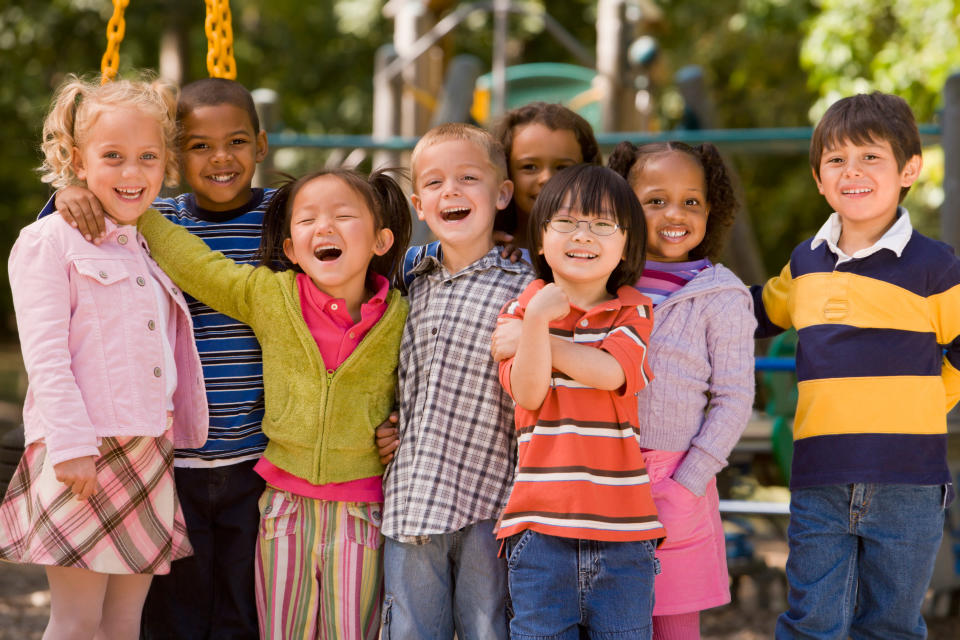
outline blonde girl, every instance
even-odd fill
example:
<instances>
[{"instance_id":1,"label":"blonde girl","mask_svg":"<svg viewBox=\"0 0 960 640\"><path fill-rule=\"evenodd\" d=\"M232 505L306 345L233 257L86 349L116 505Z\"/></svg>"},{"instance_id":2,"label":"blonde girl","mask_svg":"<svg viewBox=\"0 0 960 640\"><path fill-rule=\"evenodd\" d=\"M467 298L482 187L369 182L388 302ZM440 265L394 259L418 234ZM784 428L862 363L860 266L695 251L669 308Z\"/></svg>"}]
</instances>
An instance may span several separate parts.
<instances>
[{"instance_id":1,"label":"blonde girl","mask_svg":"<svg viewBox=\"0 0 960 640\"><path fill-rule=\"evenodd\" d=\"M98 196L107 215L104 242L93 246L59 216L48 216L24 228L11 253L9 271L21 346L29 381L24 411L26 449L0 509L0 560L44 565L50 586L51 612L44 639L138 638L142 606L153 574L168 572L172 561L192 553L173 486L173 447L197 447L206 440L207 408L189 311L181 293L154 263L134 225L155 198L164 182L175 183L173 93L147 81L119 80L105 84L71 77L59 88L43 127L43 181L58 187L81 184Z\"/></svg>"}]
</instances>

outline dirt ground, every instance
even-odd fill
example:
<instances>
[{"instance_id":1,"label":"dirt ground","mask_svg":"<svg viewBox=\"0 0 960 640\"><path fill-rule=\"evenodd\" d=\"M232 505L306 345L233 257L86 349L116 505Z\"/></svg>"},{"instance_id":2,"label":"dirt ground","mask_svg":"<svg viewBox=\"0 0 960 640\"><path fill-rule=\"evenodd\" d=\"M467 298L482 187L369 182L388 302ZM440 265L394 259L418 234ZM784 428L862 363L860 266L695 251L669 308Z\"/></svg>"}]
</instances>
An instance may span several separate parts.
<instances>
[{"instance_id":1,"label":"dirt ground","mask_svg":"<svg viewBox=\"0 0 960 640\"><path fill-rule=\"evenodd\" d=\"M40 567L0 563L0 640L40 640L49 612L49 598L45 577ZM766 593L769 598L769 607L761 607L756 583L750 577L744 577L736 590L739 602L705 612L702 619L703 640L762 640L772 638L776 616L783 606L782 585L774 579ZM960 617L928 618L930 640L955 640L960 637Z\"/></svg>"}]
</instances>

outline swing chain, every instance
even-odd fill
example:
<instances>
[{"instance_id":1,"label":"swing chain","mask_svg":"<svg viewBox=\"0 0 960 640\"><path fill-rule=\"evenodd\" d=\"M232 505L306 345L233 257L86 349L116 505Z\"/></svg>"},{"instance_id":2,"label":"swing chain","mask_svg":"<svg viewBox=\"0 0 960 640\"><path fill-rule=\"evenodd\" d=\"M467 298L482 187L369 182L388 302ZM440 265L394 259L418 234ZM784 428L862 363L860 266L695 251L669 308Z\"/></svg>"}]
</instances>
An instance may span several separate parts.
<instances>
[{"instance_id":1,"label":"swing chain","mask_svg":"<svg viewBox=\"0 0 960 640\"><path fill-rule=\"evenodd\" d=\"M236 78L236 67L233 52L233 35L231 23L231 13L228 0L205 0L206 8L205 30L208 42L207 67L210 77L224 78L232 80Z\"/></svg>"},{"instance_id":2,"label":"swing chain","mask_svg":"<svg viewBox=\"0 0 960 640\"><path fill-rule=\"evenodd\" d=\"M101 60L102 83L110 82L117 74L119 66L119 47L124 37L125 29L124 11L130 0L112 0L114 10L107 26L107 48Z\"/></svg>"}]
</instances>

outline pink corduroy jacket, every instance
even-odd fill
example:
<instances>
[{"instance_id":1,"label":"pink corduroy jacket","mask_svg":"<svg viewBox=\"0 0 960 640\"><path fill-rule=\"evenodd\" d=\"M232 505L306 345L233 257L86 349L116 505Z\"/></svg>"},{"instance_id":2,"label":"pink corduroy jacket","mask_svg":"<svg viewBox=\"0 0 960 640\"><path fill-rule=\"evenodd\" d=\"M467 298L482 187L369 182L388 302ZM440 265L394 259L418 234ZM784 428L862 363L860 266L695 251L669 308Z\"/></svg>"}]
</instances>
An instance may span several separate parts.
<instances>
[{"instance_id":1,"label":"pink corduroy jacket","mask_svg":"<svg viewBox=\"0 0 960 640\"><path fill-rule=\"evenodd\" d=\"M148 255L145 244L133 226L118 226L107 220L107 234L99 247L88 242L56 213L24 227L11 252L8 264L21 348L29 383L23 413L26 445L43 438L52 464L97 453L102 436L160 436L167 427L166 377L174 372L165 371L157 300L150 278L154 277L171 293L171 317L166 326L176 365L177 386L174 395L173 435L176 448L194 448L203 444L207 438L208 416L201 366L192 333L192 322L184 296Z\"/></svg>"}]
</instances>

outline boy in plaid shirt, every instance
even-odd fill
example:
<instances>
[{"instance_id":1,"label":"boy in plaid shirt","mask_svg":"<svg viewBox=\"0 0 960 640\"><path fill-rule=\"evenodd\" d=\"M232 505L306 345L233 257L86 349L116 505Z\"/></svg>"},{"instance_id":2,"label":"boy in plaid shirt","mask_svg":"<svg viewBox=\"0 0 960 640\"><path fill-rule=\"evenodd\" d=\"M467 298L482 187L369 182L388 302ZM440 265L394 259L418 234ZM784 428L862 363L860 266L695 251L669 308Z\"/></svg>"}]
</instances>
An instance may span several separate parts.
<instances>
[{"instance_id":1,"label":"boy in plaid shirt","mask_svg":"<svg viewBox=\"0 0 960 640\"><path fill-rule=\"evenodd\" d=\"M385 637L450 639L455 631L459 639L508 638L506 616L506 568L492 529L508 498L516 461L512 402L499 385L497 364L490 357L490 340L501 306L518 295L534 277L530 265L503 258L491 239L495 214L509 203L512 193L503 149L486 131L469 125L446 123L423 135L412 154L413 205L440 241L439 250L412 249L404 266L409 287L410 313L402 340L399 369L400 445L384 477L385 502L382 532L385 537L383 631Z\"/></svg>"}]
</instances>

